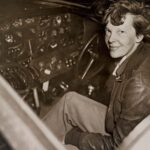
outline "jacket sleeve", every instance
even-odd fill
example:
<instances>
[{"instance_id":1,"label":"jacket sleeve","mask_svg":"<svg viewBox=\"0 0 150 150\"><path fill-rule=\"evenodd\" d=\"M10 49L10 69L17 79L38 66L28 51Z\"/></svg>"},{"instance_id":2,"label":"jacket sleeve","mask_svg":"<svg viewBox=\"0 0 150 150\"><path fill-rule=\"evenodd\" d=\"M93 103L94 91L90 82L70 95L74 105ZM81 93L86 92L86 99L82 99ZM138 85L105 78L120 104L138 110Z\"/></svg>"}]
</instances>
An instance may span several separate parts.
<instances>
[{"instance_id":1,"label":"jacket sleeve","mask_svg":"<svg viewBox=\"0 0 150 150\"><path fill-rule=\"evenodd\" d=\"M78 141L78 145L75 145L81 150L112 150L119 146L120 144L123 140L133 129L136 125L140 122L149 114L150 114L150 79L149 75L144 73L137 73L134 77L130 78L126 83L122 92L123 92L122 98L120 102L118 103L121 103L121 113L117 116L112 134L109 136L102 135L99 133L84 133L80 131L78 131L78 137L76 138ZM74 139L76 137L74 131L74 135L75 136L71 135ZM73 145L75 144L71 143L69 143ZM73 140L69 139L72 141L75 141Z\"/></svg>"}]
</instances>

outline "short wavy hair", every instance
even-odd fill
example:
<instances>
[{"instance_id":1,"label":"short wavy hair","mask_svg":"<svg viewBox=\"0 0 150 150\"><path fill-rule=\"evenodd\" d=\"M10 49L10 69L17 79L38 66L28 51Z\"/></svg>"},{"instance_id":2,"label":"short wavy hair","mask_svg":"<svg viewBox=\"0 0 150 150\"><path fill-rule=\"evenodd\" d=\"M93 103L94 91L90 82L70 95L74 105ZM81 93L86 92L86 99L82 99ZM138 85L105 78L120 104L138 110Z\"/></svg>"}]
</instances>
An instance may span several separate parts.
<instances>
[{"instance_id":1,"label":"short wavy hair","mask_svg":"<svg viewBox=\"0 0 150 150\"><path fill-rule=\"evenodd\" d=\"M144 39L150 39L150 8L145 6L143 2L139 2L134 0L120 0L110 5L110 6L105 12L104 18L103 19L103 23L106 25L108 21L108 18L110 18L111 23L114 25L120 25L124 23L124 20L126 16L126 14L130 14L134 16L133 25L134 29L135 27L136 33L137 35L141 35L140 34L144 35Z\"/></svg>"}]
</instances>

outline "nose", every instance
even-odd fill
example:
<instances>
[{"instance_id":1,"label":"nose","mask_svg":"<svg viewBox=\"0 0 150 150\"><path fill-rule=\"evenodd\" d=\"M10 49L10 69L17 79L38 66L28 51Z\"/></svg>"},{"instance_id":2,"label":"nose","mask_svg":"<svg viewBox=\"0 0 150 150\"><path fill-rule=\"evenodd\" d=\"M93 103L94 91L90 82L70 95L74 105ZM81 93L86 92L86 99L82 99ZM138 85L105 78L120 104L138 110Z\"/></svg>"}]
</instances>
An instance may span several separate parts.
<instances>
[{"instance_id":1,"label":"nose","mask_svg":"<svg viewBox=\"0 0 150 150\"><path fill-rule=\"evenodd\" d=\"M115 33L112 32L109 37L108 40L109 43L112 43L116 41L116 37Z\"/></svg>"}]
</instances>

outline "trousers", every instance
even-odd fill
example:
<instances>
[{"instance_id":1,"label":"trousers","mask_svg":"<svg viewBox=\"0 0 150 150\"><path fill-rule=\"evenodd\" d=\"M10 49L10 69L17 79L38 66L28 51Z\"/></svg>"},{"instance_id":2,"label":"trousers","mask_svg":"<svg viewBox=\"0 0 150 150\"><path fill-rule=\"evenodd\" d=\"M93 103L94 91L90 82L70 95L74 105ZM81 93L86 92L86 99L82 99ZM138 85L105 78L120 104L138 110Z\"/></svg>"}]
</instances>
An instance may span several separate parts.
<instances>
[{"instance_id":1,"label":"trousers","mask_svg":"<svg viewBox=\"0 0 150 150\"><path fill-rule=\"evenodd\" d=\"M44 116L43 121L46 125L53 133L58 139L61 142L63 142L66 133L74 127L79 127L82 131L87 132L106 134L105 127L105 118L107 110L107 106L106 106L87 97L79 94L75 92L68 92L60 99L54 104L48 113Z\"/></svg>"}]
</instances>

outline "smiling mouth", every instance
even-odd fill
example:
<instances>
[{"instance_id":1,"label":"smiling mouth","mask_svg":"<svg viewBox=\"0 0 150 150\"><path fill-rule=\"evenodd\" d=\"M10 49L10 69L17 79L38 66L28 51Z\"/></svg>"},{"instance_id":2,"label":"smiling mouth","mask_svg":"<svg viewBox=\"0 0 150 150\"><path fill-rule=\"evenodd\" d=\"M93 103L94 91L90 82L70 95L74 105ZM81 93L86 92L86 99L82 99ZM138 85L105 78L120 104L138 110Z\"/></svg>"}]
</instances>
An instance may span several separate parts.
<instances>
[{"instance_id":1,"label":"smiling mouth","mask_svg":"<svg viewBox=\"0 0 150 150\"><path fill-rule=\"evenodd\" d=\"M110 46L110 50L115 50L119 48L120 47L114 47Z\"/></svg>"}]
</instances>

